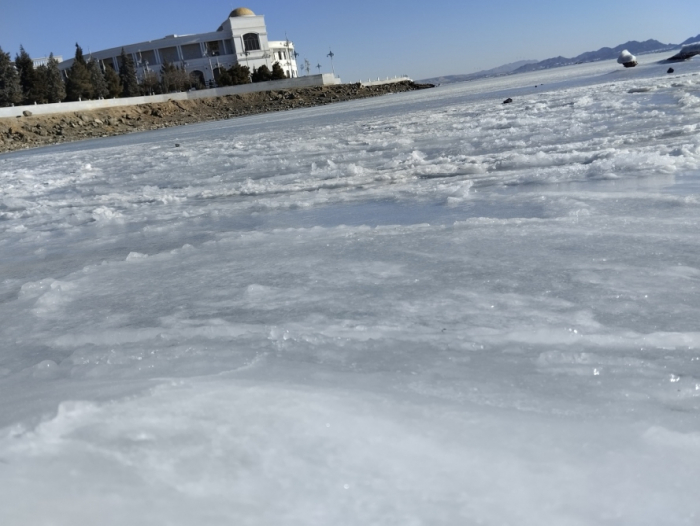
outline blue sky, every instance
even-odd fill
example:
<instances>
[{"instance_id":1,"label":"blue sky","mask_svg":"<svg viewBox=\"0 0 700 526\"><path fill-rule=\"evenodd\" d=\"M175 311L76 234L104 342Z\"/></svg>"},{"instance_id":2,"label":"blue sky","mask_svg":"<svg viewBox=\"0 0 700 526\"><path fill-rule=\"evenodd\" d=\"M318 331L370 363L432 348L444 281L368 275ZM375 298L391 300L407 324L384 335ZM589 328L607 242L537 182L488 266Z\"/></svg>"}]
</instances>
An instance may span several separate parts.
<instances>
[{"instance_id":1,"label":"blue sky","mask_svg":"<svg viewBox=\"0 0 700 526\"><path fill-rule=\"evenodd\" d=\"M644 0L633 2L604 1L564 2L549 0L482 2L391 0L342 2L310 0L287 1L273 0L244 0L242 4L219 0L202 3L180 0L122 0L112 5L85 0L12 2L4 0L0 11L0 47L14 57L22 43L31 56L44 56L51 52L71 58L76 40L87 52L171 35L214 31L234 7L245 6L265 16L270 40L284 40L286 32L302 56L314 64L321 63L325 72L332 68L326 55L332 47L336 73L348 82L365 78L406 74L416 79L442 75L468 73L523 59L543 59L558 55L571 56L605 46L614 46L629 40L653 39L677 43L700 33L700 1L680 0L672 3Z\"/></svg>"}]
</instances>

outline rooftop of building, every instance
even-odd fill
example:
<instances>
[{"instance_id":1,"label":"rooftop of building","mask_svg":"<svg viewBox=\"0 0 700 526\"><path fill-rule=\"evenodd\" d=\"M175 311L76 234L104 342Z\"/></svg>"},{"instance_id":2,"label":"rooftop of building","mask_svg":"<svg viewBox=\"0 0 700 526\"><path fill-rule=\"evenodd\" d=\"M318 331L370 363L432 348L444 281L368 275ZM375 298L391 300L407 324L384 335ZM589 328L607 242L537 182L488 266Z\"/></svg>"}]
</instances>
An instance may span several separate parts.
<instances>
[{"instance_id":1,"label":"rooftop of building","mask_svg":"<svg viewBox=\"0 0 700 526\"><path fill-rule=\"evenodd\" d=\"M240 7L235 9L230 13L229 17L255 16L256 16L254 12L248 8L244 7Z\"/></svg>"}]
</instances>

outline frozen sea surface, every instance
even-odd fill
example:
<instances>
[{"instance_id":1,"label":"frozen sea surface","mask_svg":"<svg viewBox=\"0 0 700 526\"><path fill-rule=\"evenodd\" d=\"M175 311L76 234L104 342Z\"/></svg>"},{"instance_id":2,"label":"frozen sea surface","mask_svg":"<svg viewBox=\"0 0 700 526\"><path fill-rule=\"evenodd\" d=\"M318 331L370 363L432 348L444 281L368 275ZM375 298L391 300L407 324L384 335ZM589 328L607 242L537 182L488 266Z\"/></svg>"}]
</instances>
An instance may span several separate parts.
<instances>
[{"instance_id":1,"label":"frozen sea surface","mask_svg":"<svg viewBox=\"0 0 700 526\"><path fill-rule=\"evenodd\" d=\"M672 76L658 56L643 56L639 68L623 69L612 61L447 86L409 94L132 135L0 156L0 512L6 525L300 525L647 525L700 523L700 293L700 60L677 64Z\"/></svg>"}]
</instances>

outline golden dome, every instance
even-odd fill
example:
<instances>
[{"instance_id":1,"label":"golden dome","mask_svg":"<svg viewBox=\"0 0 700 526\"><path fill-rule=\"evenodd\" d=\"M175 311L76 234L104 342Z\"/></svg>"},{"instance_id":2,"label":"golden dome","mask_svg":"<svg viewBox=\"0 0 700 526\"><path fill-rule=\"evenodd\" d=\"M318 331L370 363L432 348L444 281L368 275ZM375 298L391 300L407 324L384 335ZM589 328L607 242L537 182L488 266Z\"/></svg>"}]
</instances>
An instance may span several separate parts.
<instances>
[{"instance_id":1,"label":"golden dome","mask_svg":"<svg viewBox=\"0 0 700 526\"><path fill-rule=\"evenodd\" d=\"M245 7L240 7L235 9L230 13L229 17L254 16L255 16L255 13L251 10Z\"/></svg>"}]
</instances>

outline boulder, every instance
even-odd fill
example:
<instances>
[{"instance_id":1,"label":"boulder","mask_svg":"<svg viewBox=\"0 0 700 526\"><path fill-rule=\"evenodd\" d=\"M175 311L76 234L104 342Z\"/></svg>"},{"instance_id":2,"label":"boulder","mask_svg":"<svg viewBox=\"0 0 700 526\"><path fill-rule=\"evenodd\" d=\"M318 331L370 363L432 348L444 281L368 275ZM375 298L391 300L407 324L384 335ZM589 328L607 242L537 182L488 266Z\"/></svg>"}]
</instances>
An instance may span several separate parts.
<instances>
[{"instance_id":1,"label":"boulder","mask_svg":"<svg viewBox=\"0 0 700 526\"><path fill-rule=\"evenodd\" d=\"M623 50L618 57L617 62L627 68L631 67L635 67L637 65L637 61L635 56L631 54L628 50Z\"/></svg>"},{"instance_id":2,"label":"boulder","mask_svg":"<svg viewBox=\"0 0 700 526\"><path fill-rule=\"evenodd\" d=\"M699 54L700 54L700 42L697 42L685 45L684 45L678 53L667 60L671 61L680 61L687 60Z\"/></svg>"}]
</instances>

